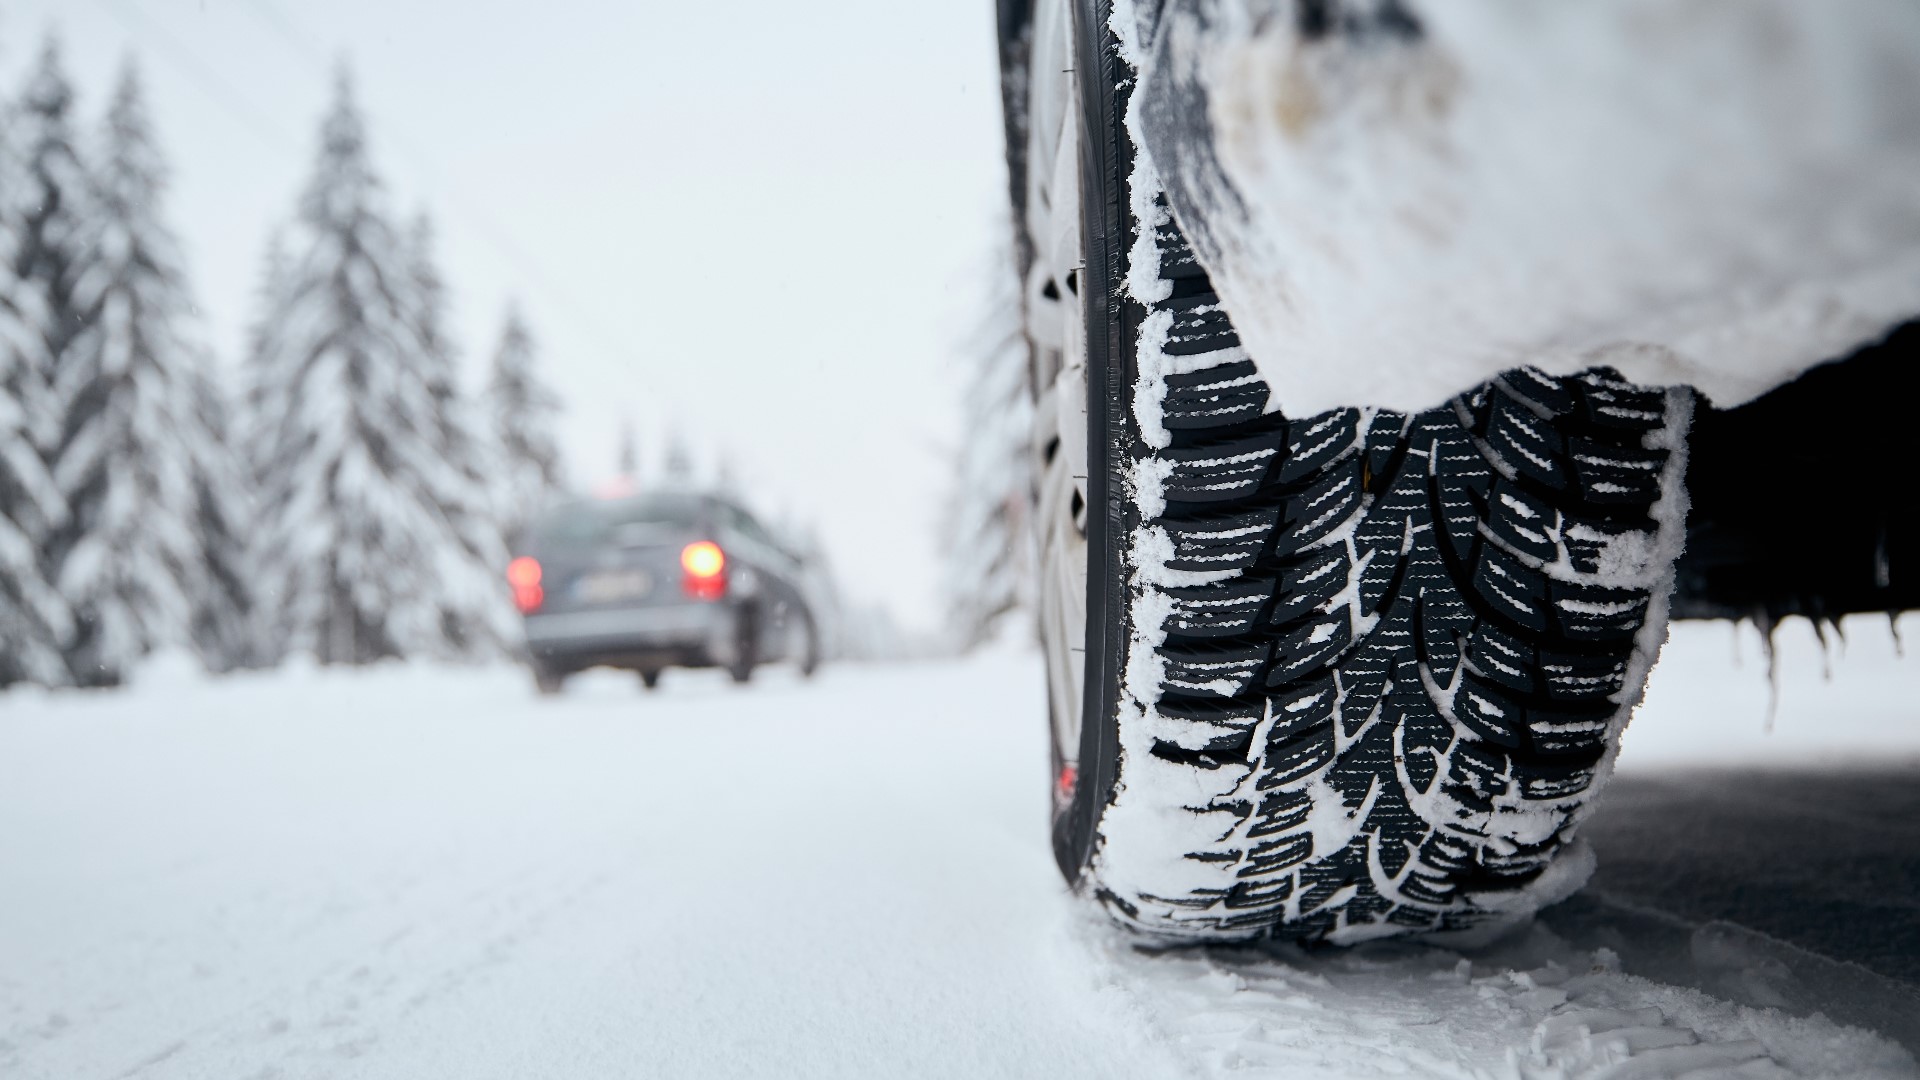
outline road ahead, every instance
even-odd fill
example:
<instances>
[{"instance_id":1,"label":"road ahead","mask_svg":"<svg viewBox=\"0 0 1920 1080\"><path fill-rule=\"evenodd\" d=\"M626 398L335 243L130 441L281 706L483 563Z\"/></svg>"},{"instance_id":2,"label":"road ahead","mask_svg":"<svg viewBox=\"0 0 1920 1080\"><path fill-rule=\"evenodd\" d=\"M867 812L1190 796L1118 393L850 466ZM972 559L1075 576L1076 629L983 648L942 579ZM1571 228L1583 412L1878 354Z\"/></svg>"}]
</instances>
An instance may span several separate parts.
<instances>
[{"instance_id":1,"label":"road ahead","mask_svg":"<svg viewBox=\"0 0 1920 1080\"><path fill-rule=\"evenodd\" d=\"M1735 669L1724 628L1683 628L1632 731L1614 796L1588 833L1603 865L1588 891L1516 936L1474 953L1404 943L1310 954L1284 948L1142 953L1060 889L1044 844L1044 747L1038 662L1018 653L947 664L830 669L809 683L777 670L749 690L688 674L646 695L630 677L589 675L557 701L536 699L518 671L397 668L355 673L297 671L208 682L162 667L121 695L0 695L0 1075L11 1077L1038 1076L1433 1076L1658 1075L1738 1067L1740 1075L1920 1076L1908 1049L1920 1049L1920 873L1920 666L1862 632L1827 684L1812 651L1787 648L1776 731L1763 734L1768 685L1757 655Z\"/></svg>"}]
</instances>

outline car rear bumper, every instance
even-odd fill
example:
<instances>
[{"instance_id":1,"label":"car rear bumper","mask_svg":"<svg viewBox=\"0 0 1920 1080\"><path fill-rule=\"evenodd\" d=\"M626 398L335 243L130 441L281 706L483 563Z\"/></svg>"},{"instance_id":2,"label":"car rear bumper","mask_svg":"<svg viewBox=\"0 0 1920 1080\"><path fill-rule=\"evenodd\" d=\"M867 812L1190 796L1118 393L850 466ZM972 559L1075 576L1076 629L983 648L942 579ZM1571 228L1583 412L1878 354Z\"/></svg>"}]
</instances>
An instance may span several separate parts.
<instances>
[{"instance_id":1,"label":"car rear bumper","mask_svg":"<svg viewBox=\"0 0 1920 1080\"><path fill-rule=\"evenodd\" d=\"M529 614L524 620L528 649L538 657L578 664L606 663L633 666L656 664L707 664L728 662L735 646L732 608L724 604L677 604L653 607L542 613Z\"/></svg>"}]
</instances>

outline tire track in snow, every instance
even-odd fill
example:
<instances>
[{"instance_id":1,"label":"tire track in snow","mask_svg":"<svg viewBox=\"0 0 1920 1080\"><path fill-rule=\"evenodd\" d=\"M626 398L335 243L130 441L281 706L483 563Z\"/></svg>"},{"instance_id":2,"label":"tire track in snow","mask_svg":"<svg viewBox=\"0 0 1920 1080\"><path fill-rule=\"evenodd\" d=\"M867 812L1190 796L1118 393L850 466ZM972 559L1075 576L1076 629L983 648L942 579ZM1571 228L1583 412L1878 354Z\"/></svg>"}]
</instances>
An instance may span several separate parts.
<instances>
[{"instance_id":1,"label":"tire track in snow","mask_svg":"<svg viewBox=\"0 0 1920 1080\"><path fill-rule=\"evenodd\" d=\"M1100 978L1127 991L1159 1036L1203 1076L1389 1078L1435 1080L1629 1080L1633 1078L1887 1078L1920 1076L1914 1057L1887 1038L1825 1018L1729 1002L1687 987L1656 982L1624 971L1620 956L1604 946L1573 945L1544 922L1480 949L1457 949L1417 943L1377 943L1346 950L1306 950L1292 945L1147 951L1139 940L1090 914L1079 931Z\"/></svg>"},{"instance_id":2,"label":"tire track in snow","mask_svg":"<svg viewBox=\"0 0 1920 1080\"><path fill-rule=\"evenodd\" d=\"M380 1042L384 1029L426 1005L456 993L507 962L520 943L536 937L558 915L606 885L612 876L603 868L531 865L515 867L483 883L471 883L453 896L421 896L382 919L383 927L352 954L333 959L293 985L275 988L143 1057L118 1076L131 1080L163 1065L167 1074L276 1077L288 1068L300 1076L315 1068L323 1075L366 1055Z\"/></svg>"}]
</instances>

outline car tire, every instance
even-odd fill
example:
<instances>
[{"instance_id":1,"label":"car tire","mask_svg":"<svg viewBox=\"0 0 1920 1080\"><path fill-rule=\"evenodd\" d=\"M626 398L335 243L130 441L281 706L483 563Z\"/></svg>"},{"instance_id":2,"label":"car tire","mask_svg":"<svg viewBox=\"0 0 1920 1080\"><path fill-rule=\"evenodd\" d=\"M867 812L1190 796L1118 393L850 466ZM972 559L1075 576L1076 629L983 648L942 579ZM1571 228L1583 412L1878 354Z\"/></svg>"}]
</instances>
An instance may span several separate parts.
<instances>
[{"instance_id":1,"label":"car tire","mask_svg":"<svg viewBox=\"0 0 1920 1080\"><path fill-rule=\"evenodd\" d=\"M1037 371L1041 626L1053 699L1055 857L1068 880L1133 927L1174 938L1354 941L1396 933L1485 930L1568 894L1591 863L1576 838L1661 642L1684 514L1681 484L1690 393L1631 385L1606 368L1559 376L1517 369L1423 412L1349 408L1299 418L1268 410L1268 392L1164 200L1129 183L1155 183L1124 126L1131 76L1109 29L1110 0L1053 0L1072 4L1072 53L1047 55L1047 31L1035 33L1030 73L1072 68L1078 89L1064 106L1028 101L1027 170L1040 170L1042 124L1059 122L1057 145L1078 139L1078 252L1050 257L1031 209L1022 208L1034 257L1025 307ZM1039 298L1075 294L1080 325L1058 329L1034 321L1058 314ZM1069 444L1077 403L1085 403L1085 457ZM1081 354L1043 365L1044 350L1079 339Z\"/></svg>"},{"instance_id":2,"label":"car tire","mask_svg":"<svg viewBox=\"0 0 1920 1080\"><path fill-rule=\"evenodd\" d=\"M644 688L649 691L657 689L659 684L662 672L657 667L638 670L639 678Z\"/></svg>"},{"instance_id":3,"label":"car tire","mask_svg":"<svg viewBox=\"0 0 1920 1080\"><path fill-rule=\"evenodd\" d=\"M544 661L534 660L531 665L537 692L543 696L554 696L563 692L567 676L566 672Z\"/></svg>"},{"instance_id":4,"label":"car tire","mask_svg":"<svg viewBox=\"0 0 1920 1080\"><path fill-rule=\"evenodd\" d=\"M744 684L750 682L754 669L757 665L759 652L760 621L756 609L749 605L739 609L736 615L735 640L732 658L728 667L729 676L735 684Z\"/></svg>"},{"instance_id":5,"label":"car tire","mask_svg":"<svg viewBox=\"0 0 1920 1080\"><path fill-rule=\"evenodd\" d=\"M798 670L803 678L811 678L818 670L820 663L820 642L818 629L810 613L803 613L800 619L803 631L803 641Z\"/></svg>"}]
</instances>

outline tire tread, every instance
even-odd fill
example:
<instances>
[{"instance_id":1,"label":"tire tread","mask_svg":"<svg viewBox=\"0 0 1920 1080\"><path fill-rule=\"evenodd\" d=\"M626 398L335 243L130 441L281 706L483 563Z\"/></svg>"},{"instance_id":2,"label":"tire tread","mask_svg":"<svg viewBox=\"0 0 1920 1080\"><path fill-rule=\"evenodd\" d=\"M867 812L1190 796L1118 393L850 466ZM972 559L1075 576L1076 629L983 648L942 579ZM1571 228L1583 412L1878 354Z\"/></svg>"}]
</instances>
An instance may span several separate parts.
<instances>
[{"instance_id":1,"label":"tire tread","mask_svg":"<svg viewBox=\"0 0 1920 1080\"><path fill-rule=\"evenodd\" d=\"M1234 821L1217 842L1174 856L1201 870L1187 895L1103 894L1121 918L1153 930L1198 936L1322 938L1467 927L1487 916L1486 897L1528 887L1573 837L1593 784L1639 691L1633 653L1656 610L1657 584L1607 574L1605 553L1623 545L1656 548L1665 537L1654 510L1673 475L1666 430L1685 421L1685 395L1634 386L1604 367L1561 377L1522 367L1422 412L1351 408L1287 418L1266 409L1270 390L1244 355L1224 311L1169 212L1155 228L1163 277L1180 288L1146 310L1173 318L1163 352L1181 361L1156 404L1171 444L1144 453L1163 478L1164 512L1142 523L1173 541L1166 570L1209 572L1203 584L1135 587L1162 592L1169 611L1155 652L1159 697L1140 706L1193 734L1154 742L1153 756L1177 768L1245 774L1229 793L1184 810ZM1315 850L1314 800L1336 799L1358 826L1338 848ZM1542 839L1500 835L1500 819L1530 810L1558 815Z\"/></svg>"}]
</instances>

